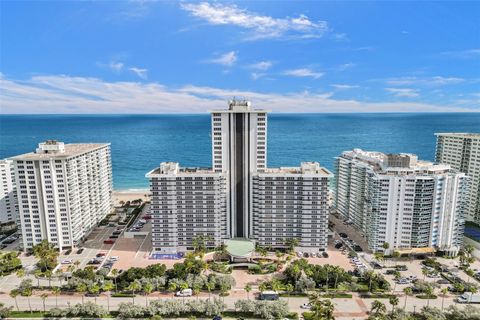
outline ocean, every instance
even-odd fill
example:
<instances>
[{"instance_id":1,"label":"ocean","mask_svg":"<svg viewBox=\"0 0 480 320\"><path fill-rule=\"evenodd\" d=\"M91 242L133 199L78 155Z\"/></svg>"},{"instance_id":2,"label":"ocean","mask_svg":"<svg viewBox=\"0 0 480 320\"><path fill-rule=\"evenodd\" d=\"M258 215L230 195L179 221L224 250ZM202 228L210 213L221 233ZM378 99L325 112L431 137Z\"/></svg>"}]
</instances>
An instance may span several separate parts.
<instances>
[{"instance_id":1,"label":"ocean","mask_svg":"<svg viewBox=\"0 0 480 320\"><path fill-rule=\"evenodd\" d=\"M211 166L210 114L199 115L0 115L0 159L33 151L39 143L47 139L56 139L66 143L87 142L111 142L114 185L115 190L147 189L149 184L144 175L164 161L177 161L183 166ZM286 166L297 166L303 161L316 161L333 171L334 159L343 151L359 148L390 153L396 152L417 153L420 159L433 160L435 149L435 132L480 132L480 113L384 113L380 114L269 114L268 129L267 161L269 167Z\"/></svg>"}]
</instances>

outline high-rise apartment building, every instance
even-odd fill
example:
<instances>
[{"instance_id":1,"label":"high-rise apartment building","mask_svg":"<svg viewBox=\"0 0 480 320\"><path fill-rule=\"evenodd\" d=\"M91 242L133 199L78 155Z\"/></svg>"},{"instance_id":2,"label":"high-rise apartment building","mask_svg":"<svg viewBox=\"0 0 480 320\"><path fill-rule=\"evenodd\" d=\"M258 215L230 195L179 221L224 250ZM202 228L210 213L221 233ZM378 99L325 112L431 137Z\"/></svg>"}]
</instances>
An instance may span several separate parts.
<instances>
[{"instance_id":1,"label":"high-rise apartment building","mask_svg":"<svg viewBox=\"0 0 480 320\"><path fill-rule=\"evenodd\" d=\"M436 133L437 139L435 162L440 163L450 164L452 168L464 173L470 177L469 182L469 186L468 199L466 205L466 219L480 224L480 133Z\"/></svg>"},{"instance_id":2,"label":"high-rise apartment building","mask_svg":"<svg viewBox=\"0 0 480 320\"><path fill-rule=\"evenodd\" d=\"M182 168L176 163L163 163L145 176L150 179L151 193L151 210L153 221L153 243L154 251L168 253L181 252L192 248L192 240L198 235L209 235L211 239L209 246L215 246L227 239L238 238L255 240L262 245L276 247L285 247L286 239L295 238L299 240L299 250L310 252L325 250L328 224L328 183L333 174L316 163L302 163L301 167L285 168L267 168L267 110L253 110L249 101L231 100L228 110L212 110L212 168Z\"/></svg>"},{"instance_id":3,"label":"high-rise apartment building","mask_svg":"<svg viewBox=\"0 0 480 320\"><path fill-rule=\"evenodd\" d=\"M418 248L426 248L453 253L458 251L462 243L464 220L464 209L468 179L465 174L452 169L449 165L439 164L418 160L416 155L408 154L385 154L378 152L369 152L358 149L342 153L336 160L336 173L335 208L340 215L349 221L366 236L369 248L374 251L382 251L384 243L388 243L390 252L396 250Z\"/></svg>"},{"instance_id":4,"label":"high-rise apartment building","mask_svg":"<svg viewBox=\"0 0 480 320\"><path fill-rule=\"evenodd\" d=\"M18 217L18 210L16 190L14 170L12 160L5 159L0 161L0 223L16 222Z\"/></svg>"},{"instance_id":5,"label":"high-rise apartment building","mask_svg":"<svg viewBox=\"0 0 480 320\"><path fill-rule=\"evenodd\" d=\"M40 144L35 152L25 154L13 157L18 203L24 250L30 248L45 239L52 243L61 249L77 245L113 208L112 187L112 174L110 148L109 144L66 144L52 140Z\"/></svg>"}]
</instances>

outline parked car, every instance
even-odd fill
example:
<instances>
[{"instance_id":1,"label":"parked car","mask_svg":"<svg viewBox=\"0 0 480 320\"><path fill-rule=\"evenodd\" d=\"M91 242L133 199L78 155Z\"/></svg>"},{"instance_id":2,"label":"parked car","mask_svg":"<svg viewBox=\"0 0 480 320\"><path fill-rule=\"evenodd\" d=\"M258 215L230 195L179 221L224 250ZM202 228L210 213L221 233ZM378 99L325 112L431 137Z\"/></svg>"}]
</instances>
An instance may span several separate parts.
<instances>
[{"instance_id":1,"label":"parked car","mask_svg":"<svg viewBox=\"0 0 480 320\"><path fill-rule=\"evenodd\" d=\"M79 248L81 249L77 250L76 254L81 254L84 250L84 248Z\"/></svg>"},{"instance_id":2,"label":"parked car","mask_svg":"<svg viewBox=\"0 0 480 320\"><path fill-rule=\"evenodd\" d=\"M324 258L328 258L329 256L327 252L325 250L324 252L323 250L322 255Z\"/></svg>"},{"instance_id":3,"label":"parked car","mask_svg":"<svg viewBox=\"0 0 480 320\"><path fill-rule=\"evenodd\" d=\"M114 244L115 241L111 239L107 240L106 241L105 239L104 244Z\"/></svg>"},{"instance_id":4,"label":"parked car","mask_svg":"<svg viewBox=\"0 0 480 320\"><path fill-rule=\"evenodd\" d=\"M305 309L310 310L311 308L311 304L309 303L305 303L300 306L301 309Z\"/></svg>"},{"instance_id":5,"label":"parked car","mask_svg":"<svg viewBox=\"0 0 480 320\"><path fill-rule=\"evenodd\" d=\"M175 295L175 296L180 297L189 297L193 295L193 293L192 289L188 288L186 289L184 289L176 292Z\"/></svg>"},{"instance_id":6,"label":"parked car","mask_svg":"<svg viewBox=\"0 0 480 320\"><path fill-rule=\"evenodd\" d=\"M97 253L96 257L102 257L106 256L106 253L104 252L99 252L101 253Z\"/></svg>"},{"instance_id":7,"label":"parked car","mask_svg":"<svg viewBox=\"0 0 480 320\"><path fill-rule=\"evenodd\" d=\"M377 262L374 261L370 262L370 263L374 270L375 269L382 269L382 266Z\"/></svg>"},{"instance_id":8,"label":"parked car","mask_svg":"<svg viewBox=\"0 0 480 320\"><path fill-rule=\"evenodd\" d=\"M74 262L70 259L64 259L66 260L62 260L61 263L62 264L71 264Z\"/></svg>"},{"instance_id":9,"label":"parked car","mask_svg":"<svg viewBox=\"0 0 480 320\"><path fill-rule=\"evenodd\" d=\"M335 248L338 249L339 249L344 245L341 243L337 243L336 245L335 243Z\"/></svg>"},{"instance_id":10,"label":"parked car","mask_svg":"<svg viewBox=\"0 0 480 320\"><path fill-rule=\"evenodd\" d=\"M438 284L451 284L449 283L451 282L446 279L440 279L436 281Z\"/></svg>"},{"instance_id":11,"label":"parked car","mask_svg":"<svg viewBox=\"0 0 480 320\"><path fill-rule=\"evenodd\" d=\"M273 301L274 300L278 300L279 298L279 296L277 292L275 291L265 291L261 293L260 292L259 299L262 300L269 300Z\"/></svg>"},{"instance_id":12,"label":"parked car","mask_svg":"<svg viewBox=\"0 0 480 320\"><path fill-rule=\"evenodd\" d=\"M114 261L118 261L119 257L117 256L111 256L109 259L109 260Z\"/></svg>"},{"instance_id":13,"label":"parked car","mask_svg":"<svg viewBox=\"0 0 480 320\"><path fill-rule=\"evenodd\" d=\"M339 236L342 238L348 238L348 235L345 233L339 233Z\"/></svg>"}]
</instances>

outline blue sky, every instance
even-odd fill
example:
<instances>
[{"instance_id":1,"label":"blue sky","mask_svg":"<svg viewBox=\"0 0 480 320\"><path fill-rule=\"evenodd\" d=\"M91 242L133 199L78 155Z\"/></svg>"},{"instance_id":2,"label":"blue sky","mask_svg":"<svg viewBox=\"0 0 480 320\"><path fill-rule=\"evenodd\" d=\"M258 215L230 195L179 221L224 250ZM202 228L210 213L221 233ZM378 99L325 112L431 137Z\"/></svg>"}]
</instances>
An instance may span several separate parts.
<instances>
[{"instance_id":1,"label":"blue sky","mask_svg":"<svg viewBox=\"0 0 480 320\"><path fill-rule=\"evenodd\" d=\"M253 105L279 112L405 112L480 111L480 2L346 1L270 1L226 2L84 1L78 2L30 1L1 1L0 6L0 113L139 113L204 112L212 108L223 108L231 96L241 96L252 100Z\"/></svg>"}]
</instances>

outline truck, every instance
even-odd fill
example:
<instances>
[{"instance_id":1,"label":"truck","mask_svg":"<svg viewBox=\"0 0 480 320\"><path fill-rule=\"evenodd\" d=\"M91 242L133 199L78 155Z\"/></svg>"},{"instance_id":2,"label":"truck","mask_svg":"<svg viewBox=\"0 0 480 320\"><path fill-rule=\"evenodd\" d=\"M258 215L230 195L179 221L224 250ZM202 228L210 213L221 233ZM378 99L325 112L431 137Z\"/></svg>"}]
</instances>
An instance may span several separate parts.
<instances>
[{"instance_id":1,"label":"truck","mask_svg":"<svg viewBox=\"0 0 480 320\"><path fill-rule=\"evenodd\" d=\"M480 303L480 294L474 294L471 292L466 292L464 293L458 297L457 298L457 302L460 303L469 303L476 304Z\"/></svg>"}]
</instances>

